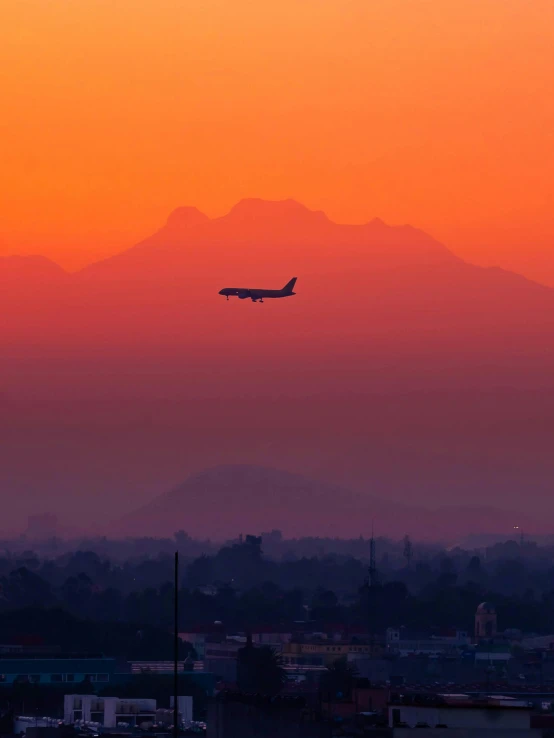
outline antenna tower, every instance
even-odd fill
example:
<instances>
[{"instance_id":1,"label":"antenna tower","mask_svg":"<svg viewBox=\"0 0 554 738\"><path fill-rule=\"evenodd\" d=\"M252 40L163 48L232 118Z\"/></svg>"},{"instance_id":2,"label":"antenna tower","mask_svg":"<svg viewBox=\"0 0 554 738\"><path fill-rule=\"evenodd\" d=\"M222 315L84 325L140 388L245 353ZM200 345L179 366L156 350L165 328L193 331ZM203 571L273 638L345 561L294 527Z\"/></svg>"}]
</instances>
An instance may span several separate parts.
<instances>
[{"instance_id":1,"label":"antenna tower","mask_svg":"<svg viewBox=\"0 0 554 738\"><path fill-rule=\"evenodd\" d=\"M378 576L376 562L375 543L373 525L372 526L372 533L370 541L370 550L369 577L369 584L370 588L374 588L378 583Z\"/></svg>"}]
</instances>

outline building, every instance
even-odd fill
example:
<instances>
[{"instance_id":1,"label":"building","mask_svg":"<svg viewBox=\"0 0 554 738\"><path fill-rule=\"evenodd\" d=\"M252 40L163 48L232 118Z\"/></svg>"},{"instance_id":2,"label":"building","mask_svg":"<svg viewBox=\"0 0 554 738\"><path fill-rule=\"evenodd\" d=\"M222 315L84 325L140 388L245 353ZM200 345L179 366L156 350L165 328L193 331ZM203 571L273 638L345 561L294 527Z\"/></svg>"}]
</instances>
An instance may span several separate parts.
<instances>
[{"instance_id":1,"label":"building","mask_svg":"<svg viewBox=\"0 0 554 738\"><path fill-rule=\"evenodd\" d=\"M113 684L118 686L123 685L133 684L141 680L145 674L152 677L169 678L173 679L174 662L161 661L159 662L146 662L130 662L131 671L127 672L119 672L114 674L113 680ZM183 684L193 684L204 692L209 697L214 695L217 681L220 679L220 675L203 669L204 664L196 662L192 671L179 669L179 678ZM181 666L185 662L180 662Z\"/></svg>"},{"instance_id":2,"label":"building","mask_svg":"<svg viewBox=\"0 0 554 738\"><path fill-rule=\"evenodd\" d=\"M206 738L280 738L331 738L332 732L330 721L320 719L314 710L308 707L304 698L294 697L260 698L253 696L229 693L220 695L208 705L207 726Z\"/></svg>"},{"instance_id":3,"label":"building","mask_svg":"<svg viewBox=\"0 0 554 738\"><path fill-rule=\"evenodd\" d=\"M492 664L504 663L512 659L512 655L510 645L507 643L489 643L485 641L479 644L475 650L474 653L475 662L484 662Z\"/></svg>"},{"instance_id":4,"label":"building","mask_svg":"<svg viewBox=\"0 0 554 738\"><path fill-rule=\"evenodd\" d=\"M455 656L470 644L471 640L467 631L458 629L439 630L435 632L423 633L412 632L403 628L388 628L386 632L386 644L387 652L402 657L413 655L426 655L435 656L452 654L450 655Z\"/></svg>"},{"instance_id":5,"label":"building","mask_svg":"<svg viewBox=\"0 0 554 738\"><path fill-rule=\"evenodd\" d=\"M41 718L34 716L15 716L13 723L13 735L18 736L24 735L29 737L34 736L44 736L48 738L60 738L60 729L59 731L60 722L58 719L45 717Z\"/></svg>"},{"instance_id":6,"label":"building","mask_svg":"<svg viewBox=\"0 0 554 738\"><path fill-rule=\"evenodd\" d=\"M205 659L205 646L206 642L217 640L224 640L226 636L225 629L221 623L217 622L209 625L198 625L189 627L185 632L180 632L179 637L182 641L190 643L194 649L199 660Z\"/></svg>"},{"instance_id":7,"label":"building","mask_svg":"<svg viewBox=\"0 0 554 738\"><path fill-rule=\"evenodd\" d=\"M352 718L357 715L364 713L366 714L371 712L382 713L386 712L390 696L390 688L384 685L381 687L374 687L369 684L361 684L366 680L358 680L358 684L352 688L351 692L346 699L328 699L332 696L327 694L322 695L320 706L323 717L336 721L338 717L340 720Z\"/></svg>"},{"instance_id":8,"label":"building","mask_svg":"<svg viewBox=\"0 0 554 738\"><path fill-rule=\"evenodd\" d=\"M60 653L52 654L20 652L22 653L0 653L0 686L16 683L26 683L56 685L62 685L87 681L93 684L106 684L114 680L115 659L107 658L100 654L66 654Z\"/></svg>"},{"instance_id":9,"label":"building","mask_svg":"<svg viewBox=\"0 0 554 738\"><path fill-rule=\"evenodd\" d=\"M110 728L114 728L121 724L131 727L137 727L144 723L156 723L156 711L157 707L155 699L122 699L115 697L99 697L95 695L64 695L64 722L69 725L92 722Z\"/></svg>"},{"instance_id":10,"label":"building","mask_svg":"<svg viewBox=\"0 0 554 738\"><path fill-rule=\"evenodd\" d=\"M277 651L282 651L283 645L290 643L292 636L292 632L278 628L274 626L258 626L251 629L252 643L256 646L267 646L272 648Z\"/></svg>"},{"instance_id":11,"label":"building","mask_svg":"<svg viewBox=\"0 0 554 738\"><path fill-rule=\"evenodd\" d=\"M354 640L346 641L331 640L324 638L311 640L293 640L288 643L283 644L281 653L284 667L314 667L325 668L338 659L345 658L350 661L365 658L378 658L383 655L383 648L381 644Z\"/></svg>"},{"instance_id":12,"label":"building","mask_svg":"<svg viewBox=\"0 0 554 738\"><path fill-rule=\"evenodd\" d=\"M488 602L482 602L478 607L475 616L475 639L478 641L486 638L490 639L495 637L497 634L497 616L495 606Z\"/></svg>"},{"instance_id":13,"label":"building","mask_svg":"<svg viewBox=\"0 0 554 738\"><path fill-rule=\"evenodd\" d=\"M388 709L389 728L433 728L462 729L474 731L494 730L509 737L511 730L530 730L533 707L528 701L501 696L489 697L482 699L473 698L466 694L405 694L392 696Z\"/></svg>"},{"instance_id":14,"label":"building","mask_svg":"<svg viewBox=\"0 0 554 738\"><path fill-rule=\"evenodd\" d=\"M175 661L150 661L133 661L129 663L131 674L141 674L145 673L152 674L173 674L175 666ZM187 659L183 660L177 662L177 668L180 673L196 671L203 671L204 667L204 662L191 660Z\"/></svg>"},{"instance_id":15,"label":"building","mask_svg":"<svg viewBox=\"0 0 554 738\"><path fill-rule=\"evenodd\" d=\"M216 623L211 626L197 626L188 628L186 632L179 633L180 639L189 643L193 646L199 660L203 660L208 656L215 658L214 649L218 650L216 644L240 640L243 644L246 640L245 634L237 635L228 634L221 623ZM280 652L284 643L290 642L292 635L291 629L284 629L278 626L256 626L250 630L253 644L259 646L268 646Z\"/></svg>"},{"instance_id":16,"label":"building","mask_svg":"<svg viewBox=\"0 0 554 738\"><path fill-rule=\"evenodd\" d=\"M236 660L240 649L243 648L247 641L246 637L235 637L222 640L206 641L204 661L207 668L211 661L216 660L227 659Z\"/></svg>"},{"instance_id":17,"label":"building","mask_svg":"<svg viewBox=\"0 0 554 738\"><path fill-rule=\"evenodd\" d=\"M99 697L95 695L64 695L64 721L66 725L79 725L91 723L106 728L115 728L119 727L134 728L151 724L168 725L173 723L173 710L174 698L171 698L169 709L159 709L155 699L135 699L111 697ZM193 698L189 696L179 696L178 701L179 718L182 723L187 724L193 722Z\"/></svg>"}]
</instances>

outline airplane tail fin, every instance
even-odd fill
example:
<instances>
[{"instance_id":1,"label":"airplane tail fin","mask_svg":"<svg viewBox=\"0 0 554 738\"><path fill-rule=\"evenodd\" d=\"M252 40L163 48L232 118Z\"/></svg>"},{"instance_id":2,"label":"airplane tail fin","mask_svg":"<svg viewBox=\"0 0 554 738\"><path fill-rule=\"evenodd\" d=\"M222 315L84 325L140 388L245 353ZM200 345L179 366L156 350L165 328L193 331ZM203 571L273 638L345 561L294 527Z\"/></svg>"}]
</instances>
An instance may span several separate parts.
<instances>
[{"instance_id":1,"label":"airplane tail fin","mask_svg":"<svg viewBox=\"0 0 554 738\"><path fill-rule=\"evenodd\" d=\"M294 277L285 285L282 291L287 294L291 294L294 288L297 279L298 278Z\"/></svg>"}]
</instances>

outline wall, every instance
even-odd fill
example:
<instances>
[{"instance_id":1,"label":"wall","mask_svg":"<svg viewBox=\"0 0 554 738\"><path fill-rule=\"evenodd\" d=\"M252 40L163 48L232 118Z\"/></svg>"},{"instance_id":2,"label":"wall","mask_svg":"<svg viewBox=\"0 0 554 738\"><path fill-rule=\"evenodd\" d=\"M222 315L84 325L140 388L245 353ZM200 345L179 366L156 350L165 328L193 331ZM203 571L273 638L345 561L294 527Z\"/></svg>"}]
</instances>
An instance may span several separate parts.
<instances>
[{"instance_id":1,"label":"wall","mask_svg":"<svg viewBox=\"0 0 554 738\"><path fill-rule=\"evenodd\" d=\"M280 709L274 710L236 703L214 701L208 706L207 729L206 738L331 738L331 727L329 723L313 722L299 709Z\"/></svg>"},{"instance_id":2,"label":"wall","mask_svg":"<svg viewBox=\"0 0 554 738\"><path fill-rule=\"evenodd\" d=\"M178 696L178 709L180 720L186 723L188 722L192 722L193 718L193 696ZM174 705L174 696L170 696L170 709L173 709Z\"/></svg>"},{"instance_id":3,"label":"wall","mask_svg":"<svg viewBox=\"0 0 554 738\"><path fill-rule=\"evenodd\" d=\"M494 729L528 729L530 725L530 712L527 710L495 708L461 707L433 707L397 705L389 707L389 725L393 727L393 710L400 710L400 721L407 723L410 727L414 727L418 722L423 722L432 727L438 724L446 724L449 729L458 728L468 728L475 729L479 728Z\"/></svg>"},{"instance_id":4,"label":"wall","mask_svg":"<svg viewBox=\"0 0 554 738\"><path fill-rule=\"evenodd\" d=\"M509 730L505 728L418 728L416 734L412 728L395 728L392 732L393 738L414 738L415 734L419 738L543 738L543 731L528 728Z\"/></svg>"}]
</instances>

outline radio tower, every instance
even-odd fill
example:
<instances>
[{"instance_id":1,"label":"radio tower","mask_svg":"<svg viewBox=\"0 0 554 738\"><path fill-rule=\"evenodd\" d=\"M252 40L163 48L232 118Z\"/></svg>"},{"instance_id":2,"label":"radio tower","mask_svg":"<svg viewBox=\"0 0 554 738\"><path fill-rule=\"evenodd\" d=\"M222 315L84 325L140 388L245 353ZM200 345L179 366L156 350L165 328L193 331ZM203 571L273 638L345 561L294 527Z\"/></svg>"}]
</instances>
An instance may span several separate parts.
<instances>
[{"instance_id":1,"label":"radio tower","mask_svg":"<svg viewBox=\"0 0 554 738\"><path fill-rule=\"evenodd\" d=\"M377 641L375 612L377 604L378 572L377 571L375 546L374 529L372 523L372 532L370 542L370 559L366 584L367 608L368 626L371 650L372 650Z\"/></svg>"},{"instance_id":2,"label":"radio tower","mask_svg":"<svg viewBox=\"0 0 554 738\"><path fill-rule=\"evenodd\" d=\"M371 589L378 585L378 576L376 562L375 547L374 530L372 524L372 533L370 541L370 559L368 575L369 574L368 582Z\"/></svg>"}]
</instances>

